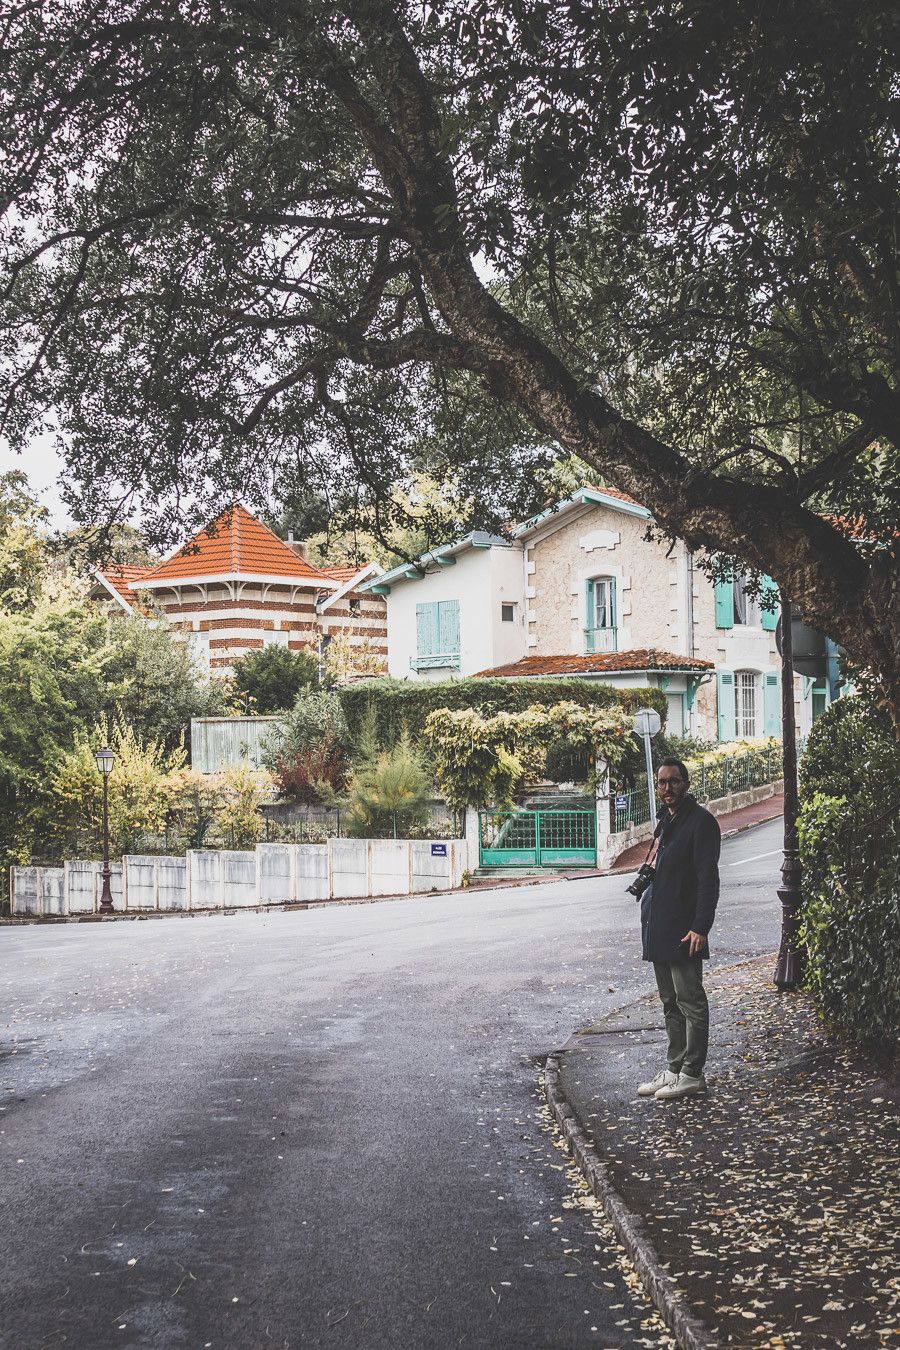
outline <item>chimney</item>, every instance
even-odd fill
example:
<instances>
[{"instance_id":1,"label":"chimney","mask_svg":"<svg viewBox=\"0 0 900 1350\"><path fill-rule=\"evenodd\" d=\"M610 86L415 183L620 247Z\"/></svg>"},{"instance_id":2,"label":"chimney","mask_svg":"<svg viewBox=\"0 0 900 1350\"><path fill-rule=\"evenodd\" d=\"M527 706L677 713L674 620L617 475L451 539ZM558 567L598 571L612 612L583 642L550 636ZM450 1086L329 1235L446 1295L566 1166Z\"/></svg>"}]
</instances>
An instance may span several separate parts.
<instances>
[{"instance_id":1,"label":"chimney","mask_svg":"<svg viewBox=\"0 0 900 1350\"><path fill-rule=\"evenodd\" d=\"M309 547L307 541L299 540L295 540L292 530L287 534L287 544L298 557L304 561L308 560Z\"/></svg>"}]
</instances>

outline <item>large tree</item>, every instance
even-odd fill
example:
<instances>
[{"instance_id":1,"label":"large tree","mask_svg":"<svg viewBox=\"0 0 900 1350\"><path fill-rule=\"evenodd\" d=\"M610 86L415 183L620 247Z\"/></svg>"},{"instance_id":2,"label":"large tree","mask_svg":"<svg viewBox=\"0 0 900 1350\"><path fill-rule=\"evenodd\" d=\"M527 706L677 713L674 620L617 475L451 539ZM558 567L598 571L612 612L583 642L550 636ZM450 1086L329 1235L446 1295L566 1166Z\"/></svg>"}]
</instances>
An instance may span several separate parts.
<instances>
[{"instance_id":1,"label":"large tree","mask_svg":"<svg viewBox=\"0 0 900 1350\"><path fill-rule=\"evenodd\" d=\"M2 76L6 144L6 430L23 444L46 409L63 438L85 516L137 490L158 509L270 481L380 503L424 456L432 475L454 474L484 519L532 507L535 456L557 445L648 505L662 529L704 552L732 555L767 573L858 661L874 670L897 711L900 641L896 520L899 433L897 9L885 0L788 0L775 8L744 0L438 0L432 7L387 0L80 0L41 6L24 1L6 11Z\"/></svg>"}]
</instances>

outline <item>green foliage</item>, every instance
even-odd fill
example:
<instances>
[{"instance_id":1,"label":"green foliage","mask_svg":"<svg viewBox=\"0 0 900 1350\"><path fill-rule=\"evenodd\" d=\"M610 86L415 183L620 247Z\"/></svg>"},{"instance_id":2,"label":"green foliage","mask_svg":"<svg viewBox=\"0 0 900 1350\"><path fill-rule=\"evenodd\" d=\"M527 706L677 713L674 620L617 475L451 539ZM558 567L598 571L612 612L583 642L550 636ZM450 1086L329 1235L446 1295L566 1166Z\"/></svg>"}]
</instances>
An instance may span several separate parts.
<instances>
[{"instance_id":1,"label":"green foliage","mask_svg":"<svg viewBox=\"0 0 900 1350\"><path fill-rule=\"evenodd\" d=\"M813 726L801 766L802 808L798 824L803 875L804 904L802 933L808 952L807 979L824 1022L852 1040L865 1042L889 1039L900 1031L900 828L896 804L900 798L900 757L888 714L860 695L837 700Z\"/></svg>"},{"instance_id":2,"label":"green foliage","mask_svg":"<svg viewBox=\"0 0 900 1350\"><path fill-rule=\"evenodd\" d=\"M143 740L133 728L117 718L109 728L104 720L91 733L77 732L72 749L62 754L50 778L45 818L55 848L63 854L98 857L102 849L102 818L103 780L94 760L94 750L108 743L116 755L108 780L108 800L111 855L137 851L143 838L163 831L177 792L177 775L185 766L185 753L182 746L168 752L159 740Z\"/></svg>"},{"instance_id":3,"label":"green foliage","mask_svg":"<svg viewBox=\"0 0 900 1350\"><path fill-rule=\"evenodd\" d=\"M233 686L242 704L260 715L283 711L292 707L301 691L317 687L318 681L318 657L312 649L307 648L294 652L285 647L271 646L247 653L234 663Z\"/></svg>"},{"instance_id":4,"label":"green foliage","mask_svg":"<svg viewBox=\"0 0 900 1350\"><path fill-rule=\"evenodd\" d=\"M108 618L105 636L103 705L106 712L119 717L132 726L142 738L159 738L166 746L173 747L187 736L191 718L220 715L223 711L222 690L218 682L209 678L198 666L185 642L177 640L166 626L152 627L140 617Z\"/></svg>"},{"instance_id":5,"label":"green foliage","mask_svg":"<svg viewBox=\"0 0 900 1350\"><path fill-rule=\"evenodd\" d=\"M26 476L17 470L0 474L0 608L6 611L26 612L35 605L52 564L52 559L46 535L48 514L31 492Z\"/></svg>"},{"instance_id":6,"label":"green foliage","mask_svg":"<svg viewBox=\"0 0 900 1350\"><path fill-rule=\"evenodd\" d=\"M342 786L346 776L348 751L350 737L341 701L336 693L325 691L309 691L299 695L292 709L280 719L269 733L263 748L263 763L273 774L284 794L305 801L319 800L324 789L334 791Z\"/></svg>"},{"instance_id":7,"label":"green foliage","mask_svg":"<svg viewBox=\"0 0 900 1350\"><path fill-rule=\"evenodd\" d=\"M243 764L228 766L215 776L214 790L216 797L215 819L226 847L230 849L251 849L265 834L265 824L261 810L262 805L274 795L275 779L267 772Z\"/></svg>"},{"instance_id":8,"label":"green foliage","mask_svg":"<svg viewBox=\"0 0 900 1350\"><path fill-rule=\"evenodd\" d=\"M486 716L503 711L522 712L533 706L549 706L565 702L588 709L619 708L631 715L643 706L655 708L665 722L668 706L665 694L658 690L646 688L622 689L576 677L533 680L490 678L472 678L444 681L402 680L385 678L343 686L337 692L345 717L351 742L356 744L367 715L374 716L375 736L379 747L390 748L407 732L414 744L422 736L429 713L440 709L458 710L473 709Z\"/></svg>"},{"instance_id":9,"label":"green foliage","mask_svg":"<svg viewBox=\"0 0 900 1350\"><path fill-rule=\"evenodd\" d=\"M507 806L522 780L543 771L548 750L561 743L589 750L596 757L614 766L623 757L630 721L619 708L589 709L570 701L544 706L535 704L518 713L500 712L482 716L474 709L438 709L428 715L425 727L425 738L434 761L438 782L450 806Z\"/></svg>"},{"instance_id":10,"label":"green foliage","mask_svg":"<svg viewBox=\"0 0 900 1350\"><path fill-rule=\"evenodd\" d=\"M396 746L386 751L376 752L359 760L355 765L345 793L337 802L341 809L346 832L350 837L408 837L426 823L430 780L419 755L412 747L408 737L403 736Z\"/></svg>"}]
</instances>

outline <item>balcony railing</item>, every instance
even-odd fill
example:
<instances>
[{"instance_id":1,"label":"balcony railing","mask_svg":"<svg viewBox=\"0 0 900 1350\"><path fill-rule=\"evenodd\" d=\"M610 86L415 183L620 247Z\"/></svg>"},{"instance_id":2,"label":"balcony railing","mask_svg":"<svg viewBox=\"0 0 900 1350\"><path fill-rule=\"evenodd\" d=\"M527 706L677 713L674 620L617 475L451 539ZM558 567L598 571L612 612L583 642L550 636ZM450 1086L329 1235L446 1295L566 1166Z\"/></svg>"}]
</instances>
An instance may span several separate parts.
<instances>
[{"instance_id":1,"label":"balcony railing","mask_svg":"<svg viewBox=\"0 0 900 1350\"><path fill-rule=\"evenodd\" d=\"M451 669L458 669L460 662L460 655L458 651L454 653L436 653L428 655L421 655L411 658L410 663L411 669L418 670L446 668Z\"/></svg>"},{"instance_id":2,"label":"balcony railing","mask_svg":"<svg viewBox=\"0 0 900 1350\"><path fill-rule=\"evenodd\" d=\"M596 654L608 652L615 652L617 648L617 628L613 626L599 628L588 628L584 629L585 639L585 654Z\"/></svg>"}]
</instances>

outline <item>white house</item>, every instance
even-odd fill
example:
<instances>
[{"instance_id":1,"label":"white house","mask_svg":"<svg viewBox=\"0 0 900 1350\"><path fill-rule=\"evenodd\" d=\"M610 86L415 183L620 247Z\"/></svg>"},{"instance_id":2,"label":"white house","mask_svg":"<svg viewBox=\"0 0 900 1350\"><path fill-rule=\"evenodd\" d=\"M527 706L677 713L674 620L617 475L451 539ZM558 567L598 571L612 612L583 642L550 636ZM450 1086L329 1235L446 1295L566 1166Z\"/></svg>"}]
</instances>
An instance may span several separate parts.
<instances>
[{"instance_id":1,"label":"white house","mask_svg":"<svg viewBox=\"0 0 900 1350\"><path fill-rule=\"evenodd\" d=\"M360 583L360 593L386 597L388 617L387 652L388 674L400 678L443 678L469 675L484 667L514 661L523 652L523 550L516 542L477 530L414 561Z\"/></svg>"},{"instance_id":2,"label":"white house","mask_svg":"<svg viewBox=\"0 0 900 1350\"><path fill-rule=\"evenodd\" d=\"M745 576L714 585L686 546L647 538L650 511L614 489L585 487L510 532L508 539L476 532L361 584L359 588L386 598L389 673L400 678L440 678L490 674L529 679L574 674L618 685L652 685L668 694L670 730L726 741L781 733L780 659L774 642L778 611L755 598ZM797 681L798 723L803 728L811 721L815 691L810 681ZM775 599L773 582L763 578L763 593Z\"/></svg>"}]
</instances>

